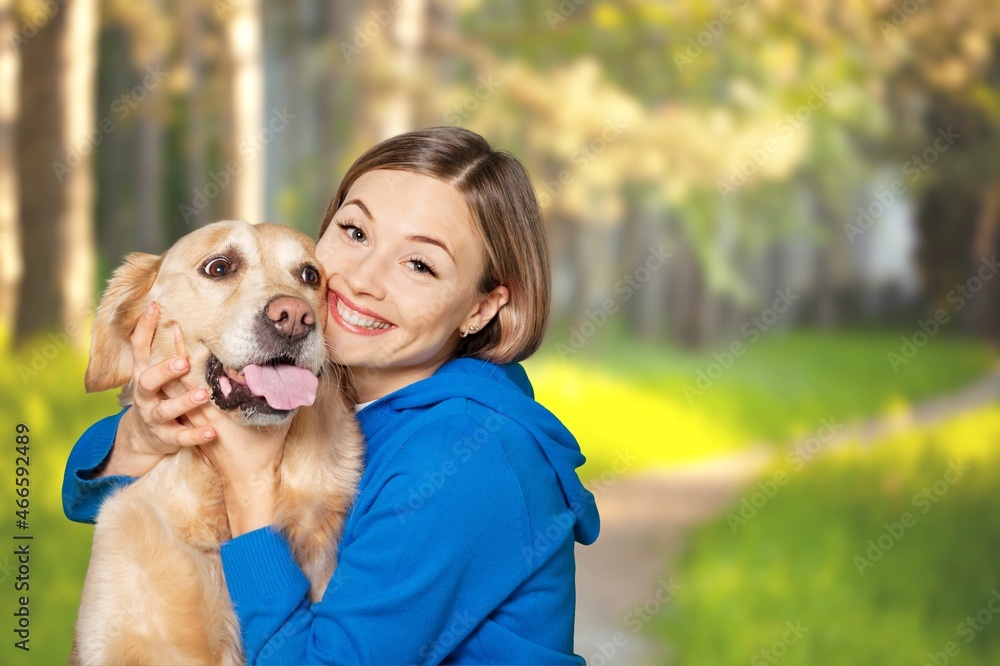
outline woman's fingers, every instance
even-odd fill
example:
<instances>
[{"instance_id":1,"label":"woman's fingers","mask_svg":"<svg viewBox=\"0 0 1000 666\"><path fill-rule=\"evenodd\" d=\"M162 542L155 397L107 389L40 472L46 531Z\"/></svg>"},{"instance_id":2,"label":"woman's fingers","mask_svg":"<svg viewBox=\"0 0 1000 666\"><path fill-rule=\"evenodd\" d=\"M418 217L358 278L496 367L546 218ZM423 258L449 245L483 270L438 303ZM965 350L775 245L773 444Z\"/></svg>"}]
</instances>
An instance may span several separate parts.
<instances>
[{"instance_id":1,"label":"woman's fingers","mask_svg":"<svg viewBox=\"0 0 1000 666\"><path fill-rule=\"evenodd\" d=\"M195 446L204 444L212 440L216 437L216 433L214 429L197 427L190 425L183 425L177 424L172 434L172 441L182 447Z\"/></svg>"},{"instance_id":2,"label":"woman's fingers","mask_svg":"<svg viewBox=\"0 0 1000 666\"><path fill-rule=\"evenodd\" d=\"M189 364L186 358L178 357L179 358L168 359L141 371L136 381L136 386L146 400L155 396L171 382L177 380L188 372Z\"/></svg>"},{"instance_id":3,"label":"woman's fingers","mask_svg":"<svg viewBox=\"0 0 1000 666\"><path fill-rule=\"evenodd\" d=\"M176 356L186 358L187 354L183 339L181 328L179 323L175 321L173 324L173 331Z\"/></svg>"},{"instance_id":4,"label":"woman's fingers","mask_svg":"<svg viewBox=\"0 0 1000 666\"><path fill-rule=\"evenodd\" d=\"M164 361L153 366L149 366L152 349L152 341L159 319L160 311L154 300L140 318L131 337L133 360L134 390L140 401L154 400L168 383L186 374L189 368L178 325L174 323L175 348L179 349L178 357Z\"/></svg>"},{"instance_id":5,"label":"woman's fingers","mask_svg":"<svg viewBox=\"0 0 1000 666\"><path fill-rule=\"evenodd\" d=\"M159 318L159 308L153 300L140 318L131 336L131 340L134 368L140 371L148 366L150 357L153 338Z\"/></svg>"},{"instance_id":6,"label":"woman's fingers","mask_svg":"<svg viewBox=\"0 0 1000 666\"><path fill-rule=\"evenodd\" d=\"M179 324L173 324L174 344L178 356L150 365L153 337L159 321L160 312L156 302L152 302L140 318L130 339L133 357L133 395L134 407L130 430L134 452L162 455L176 452L179 447L203 444L216 438L215 429L206 424L201 407L208 402L210 396L206 389L183 384L183 379L191 369Z\"/></svg>"},{"instance_id":7,"label":"woman's fingers","mask_svg":"<svg viewBox=\"0 0 1000 666\"><path fill-rule=\"evenodd\" d=\"M186 392L177 397L164 399L158 402L152 410L152 415L156 422L163 423L173 422L182 416L198 408L208 400L208 391L202 387L195 390Z\"/></svg>"}]
</instances>

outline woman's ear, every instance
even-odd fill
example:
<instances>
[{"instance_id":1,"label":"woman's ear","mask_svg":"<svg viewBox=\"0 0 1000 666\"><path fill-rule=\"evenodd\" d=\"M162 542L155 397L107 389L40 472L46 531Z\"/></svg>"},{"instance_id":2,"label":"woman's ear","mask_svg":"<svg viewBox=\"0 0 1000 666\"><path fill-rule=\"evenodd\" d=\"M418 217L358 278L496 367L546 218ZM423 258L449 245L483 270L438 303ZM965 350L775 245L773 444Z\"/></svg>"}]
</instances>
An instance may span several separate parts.
<instances>
[{"instance_id":1,"label":"woman's ear","mask_svg":"<svg viewBox=\"0 0 1000 666\"><path fill-rule=\"evenodd\" d=\"M459 330L473 331L482 330L496 315L509 300L509 291L506 286L500 285L480 299L464 321Z\"/></svg>"}]
</instances>

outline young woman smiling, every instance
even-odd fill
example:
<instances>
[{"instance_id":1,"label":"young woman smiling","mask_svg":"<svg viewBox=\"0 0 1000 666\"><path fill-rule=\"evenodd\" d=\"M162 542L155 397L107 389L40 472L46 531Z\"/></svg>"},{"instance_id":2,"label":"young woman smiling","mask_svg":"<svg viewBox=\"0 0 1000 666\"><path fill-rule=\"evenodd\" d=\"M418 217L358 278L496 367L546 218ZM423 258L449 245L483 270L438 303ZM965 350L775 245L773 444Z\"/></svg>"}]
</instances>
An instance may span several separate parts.
<instances>
[{"instance_id":1,"label":"young woman smiling","mask_svg":"<svg viewBox=\"0 0 1000 666\"><path fill-rule=\"evenodd\" d=\"M367 441L366 468L340 541L337 570L322 601L309 603L307 582L282 536L270 528L274 502L267 492L234 492L242 501L228 505L234 537L221 548L226 581L239 618L249 663L478 663L583 664L573 652L575 597L574 541L589 544L598 536L599 520L593 496L581 484L575 471L584 459L574 438L553 415L534 401L530 383L518 362L538 349L548 317L550 283L547 247L538 204L524 169L512 155L493 150L481 136L459 128L434 128L396 136L369 149L349 170L328 208L316 252L327 274L329 315L324 333L336 360L350 368L357 392L357 415ZM141 318L133 337L135 406L95 424L78 441L67 465L63 504L70 519L93 522L102 499L116 487L145 472L177 447L210 442L226 420L204 407L209 395L178 384L188 370L183 356L149 367L149 347L157 315L154 308ZM227 481L237 484L274 467L277 448L264 446Z\"/></svg>"}]
</instances>

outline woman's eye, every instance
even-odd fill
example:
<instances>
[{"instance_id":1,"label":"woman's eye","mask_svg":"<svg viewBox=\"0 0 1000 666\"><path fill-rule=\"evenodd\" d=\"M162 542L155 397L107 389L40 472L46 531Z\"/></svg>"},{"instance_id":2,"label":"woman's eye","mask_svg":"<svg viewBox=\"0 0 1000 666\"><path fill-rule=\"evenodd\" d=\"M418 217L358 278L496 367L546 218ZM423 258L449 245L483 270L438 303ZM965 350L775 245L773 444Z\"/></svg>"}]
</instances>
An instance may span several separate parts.
<instances>
[{"instance_id":1,"label":"woman's eye","mask_svg":"<svg viewBox=\"0 0 1000 666\"><path fill-rule=\"evenodd\" d=\"M436 276L436 274L432 267L420 260L414 259L408 261L414 271L420 273L424 274L428 274L432 276Z\"/></svg>"},{"instance_id":2,"label":"woman's eye","mask_svg":"<svg viewBox=\"0 0 1000 666\"><path fill-rule=\"evenodd\" d=\"M364 232L359 228L349 222L346 221L342 222L338 222L336 225L345 230L350 239L356 242L363 243L367 242L367 238Z\"/></svg>"},{"instance_id":3,"label":"woman's eye","mask_svg":"<svg viewBox=\"0 0 1000 666\"><path fill-rule=\"evenodd\" d=\"M223 257L212 259L204 268L205 273L211 277L221 277L227 275L230 271L232 267L229 260Z\"/></svg>"},{"instance_id":4,"label":"woman's eye","mask_svg":"<svg viewBox=\"0 0 1000 666\"><path fill-rule=\"evenodd\" d=\"M312 266L306 266L303 270L301 277L304 282L314 286L319 284L320 280L320 276L318 270Z\"/></svg>"}]
</instances>

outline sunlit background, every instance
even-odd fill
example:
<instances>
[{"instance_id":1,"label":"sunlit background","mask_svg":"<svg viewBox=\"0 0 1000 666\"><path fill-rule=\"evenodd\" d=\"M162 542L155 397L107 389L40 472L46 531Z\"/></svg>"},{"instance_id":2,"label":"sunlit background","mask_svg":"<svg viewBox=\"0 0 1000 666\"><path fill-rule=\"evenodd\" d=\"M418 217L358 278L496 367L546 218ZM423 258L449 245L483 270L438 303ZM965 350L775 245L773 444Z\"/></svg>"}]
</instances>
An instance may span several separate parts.
<instances>
[{"instance_id":1,"label":"sunlit background","mask_svg":"<svg viewBox=\"0 0 1000 666\"><path fill-rule=\"evenodd\" d=\"M1000 134L1000 4L989 0L518 1L122 0L0 0L0 328L4 554L0 556L0 663L62 663L67 657L92 530L64 519L58 494L67 452L86 425L115 410L114 394L84 395L83 380L90 318L109 273L130 251L160 252L189 230L221 217L283 222L315 235L324 210L348 164L378 140L418 127L461 124L521 158L531 175L544 212L554 263L554 310L544 349L526 363L540 401L572 428L589 460L580 473L597 494L604 530L596 545L578 548L577 652L593 664L991 664L1000 659L1000 500L1000 378L996 343L1000 338ZM17 423L30 428L30 514L16 515L15 471ZM31 535L30 591L19 593L14 535ZM21 595L30 596L30 653L15 647Z\"/></svg>"}]
</instances>

